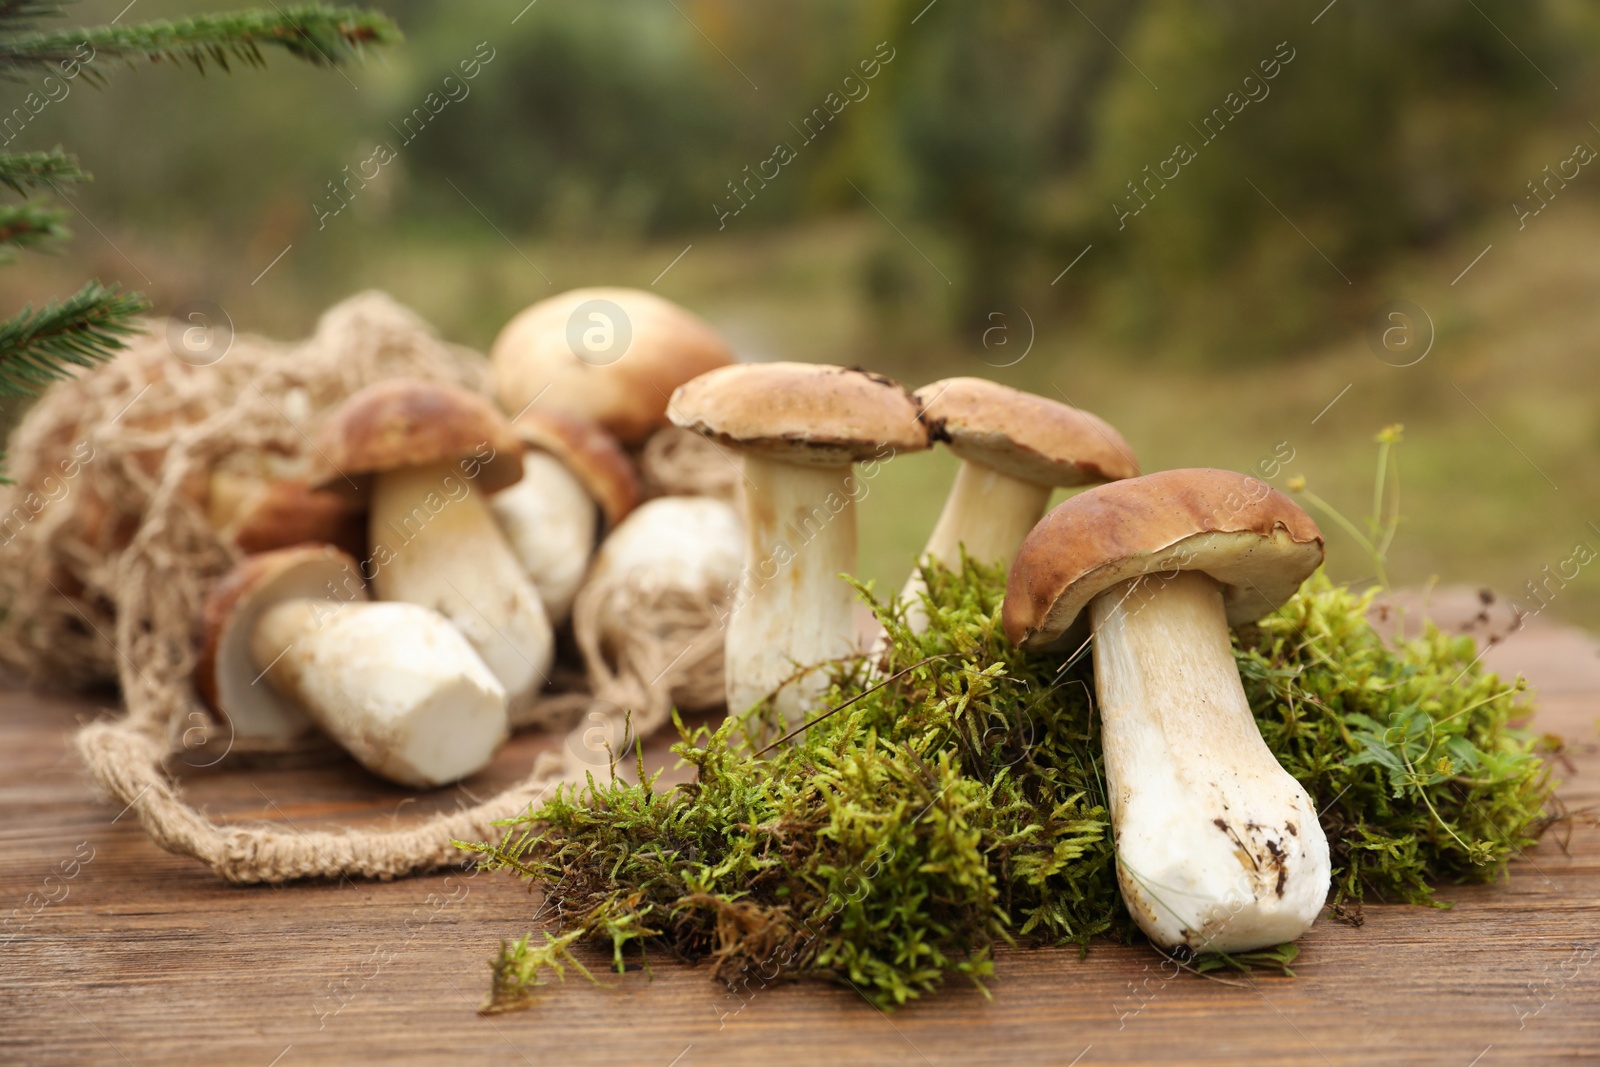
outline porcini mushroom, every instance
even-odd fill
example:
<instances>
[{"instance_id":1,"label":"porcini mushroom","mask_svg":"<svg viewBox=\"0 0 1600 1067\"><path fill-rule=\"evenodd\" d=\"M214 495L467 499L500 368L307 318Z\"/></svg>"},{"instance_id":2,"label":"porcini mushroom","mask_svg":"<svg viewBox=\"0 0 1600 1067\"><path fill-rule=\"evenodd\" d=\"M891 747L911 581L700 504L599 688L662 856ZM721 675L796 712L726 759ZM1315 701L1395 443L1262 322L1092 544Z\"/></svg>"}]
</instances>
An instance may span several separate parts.
<instances>
[{"instance_id":1,"label":"porcini mushroom","mask_svg":"<svg viewBox=\"0 0 1600 1067\"><path fill-rule=\"evenodd\" d=\"M875 466L902 452L927 448L927 436L910 393L893 380L857 369L795 363L736 365L712 371L677 389L669 409L674 421L742 454L746 489L747 550L744 577L736 596L726 644L727 704L736 715L771 697L774 709L785 724L797 722L828 682L819 665L856 653L853 589L838 576L855 570L857 542L855 504L865 491L851 465L871 458Z\"/></svg>"},{"instance_id":2,"label":"porcini mushroom","mask_svg":"<svg viewBox=\"0 0 1600 1067\"><path fill-rule=\"evenodd\" d=\"M539 591L547 613L554 624L565 622L592 555L600 528L614 528L637 504L641 489L632 462L613 437L589 419L535 406L524 411L512 425L525 445L522 480L491 497L490 506L510 544Z\"/></svg>"},{"instance_id":3,"label":"porcini mushroom","mask_svg":"<svg viewBox=\"0 0 1600 1067\"><path fill-rule=\"evenodd\" d=\"M490 350L496 398L505 410L516 415L537 400L544 409L570 412L591 418L627 445L638 445L654 430L667 424L667 400L676 387L705 372L733 362L733 354L712 327L689 311L650 292L624 288L586 288L565 292L534 304L514 317L501 331Z\"/></svg>"},{"instance_id":4,"label":"porcini mushroom","mask_svg":"<svg viewBox=\"0 0 1600 1067\"><path fill-rule=\"evenodd\" d=\"M286 747L320 726L372 772L405 785L434 786L457 780L483 767L507 737L505 691L460 633L440 615L415 604L369 602L353 559L330 546L305 545L246 557L214 588L204 607L204 641L196 678L203 697L232 726L234 739L258 747Z\"/></svg>"},{"instance_id":5,"label":"porcini mushroom","mask_svg":"<svg viewBox=\"0 0 1600 1067\"><path fill-rule=\"evenodd\" d=\"M1045 513L1053 488L1080 486L1137 476L1139 468L1131 450L1117 431L1095 415L1049 399L978 378L958 377L934 382L915 391L931 441L943 441L962 462L936 524L924 548L922 556L953 566L959 562L962 549L975 560L1008 568L1018 546ZM919 596L925 588L920 569L914 571L903 589L909 623L920 631L927 623Z\"/></svg>"},{"instance_id":6,"label":"porcini mushroom","mask_svg":"<svg viewBox=\"0 0 1600 1067\"><path fill-rule=\"evenodd\" d=\"M634 713L632 728L642 736L664 723L673 706L698 711L724 702L723 637L728 603L743 571L745 535L738 513L727 503L710 497L670 496L647 501L626 518L603 543L580 593L574 615L574 634L584 656L594 696Z\"/></svg>"},{"instance_id":7,"label":"porcini mushroom","mask_svg":"<svg viewBox=\"0 0 1600 1067\"><path fill-rule=\"evenodd\" d=\"M553 633L537 589L520 564L489 510L487 497L517 482L522 472L522 443L488 399L449 384L412 379L393 379L372 384L351 395L324 424L317 438L319 466L311 484L370 494L368 575L379 598L415 603L437 610L456 625L504 686L513 717L529 705L546 680L553 656Z\"/></svg>"},{"instance_id":8,"label":"porcini mushroom","mask_svg":"<svg viewBox=\"0 0 1600 1067\"><path fill-rule=\"evenodd\" d=\"M1131 914L1152 941L1164 948L1237 953L1293 940L1309 929L1323 905L1330 884L1330 851L1311 798L1274 758L1256 726L1231 651L1228 627L1258 619L1287 601L1323 560L1323 538L1315 523L1282 493L1253 478L1223 470L1170 470L1092 488L1056 507L1023 541L1010 573L1003 612L1006 634L1028 651L1078 642L1085 608L1092 631L1095 675L1120 887Z\"/></svg>"},{"instance_id":9,"label":"porcini mushroom","mask_svg":"<svg viewBox=\"0 0 1600 1067\"><path fill-rule=\"evenodd\" d=\"M268 451L236 451L223 456L211 469L207 484L206 512L210 525L224 539L249 554L305 543L330 543L344 549L359 551L364 539L365 518L358 505L347 496L330 489L311 489L306 480L309 464L305 457L290 457Z\"/></svg>"}]
</instances>

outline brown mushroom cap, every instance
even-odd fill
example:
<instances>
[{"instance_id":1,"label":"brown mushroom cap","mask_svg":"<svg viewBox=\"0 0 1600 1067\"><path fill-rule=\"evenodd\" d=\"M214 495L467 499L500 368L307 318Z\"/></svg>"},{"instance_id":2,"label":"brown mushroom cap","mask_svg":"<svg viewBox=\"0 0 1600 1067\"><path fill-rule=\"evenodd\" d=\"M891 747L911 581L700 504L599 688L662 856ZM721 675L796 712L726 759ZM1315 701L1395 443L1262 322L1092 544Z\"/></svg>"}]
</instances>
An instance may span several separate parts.
<instances>
[{"instance_id":1,"label":"brown mushroom cap","mask_svg":"<svg viewBox=\"0 0 1600 1067\"><path fill-rule=\"evenodd\" d=\"M1118 583L1135 577L1198 569L1220 583L1230 626L1252 621L1282 606L1323 560L1323 537L1313 520L1285 495L1251 476L1215 469L1180 469L1117 481L1089 489L1055 507L1024 540L1010 571L1002 620L1009 639L1020 648L1040 650L1067 635L1090 600Z\"/></svg>"},{"instance_id":2,"label":"brown mushroom cap","mask_svg":"<svg viewBox=\"0 0 1600 1067\"><path fill-rule=\"evenodd\" d=\"M536 400L541 407L590 417L626 444L639 444L654 430L666 425L667 399L678 386L707 371L733 362L733 353L712 327L691 312L650 292L624 288L586 288L566 292L536 303L518 314L502 330L490 350L496 398L505 410L517 414ZM573 335L581 337L589 322L573 320L583 305L603 300L621 311L626 323L613 323L616 351L592 354L572 345Z\"/></svg>"},{"instance_id":3,"label":"brown mushroom cap","mask_svg":"<svg viewBox=\"0 0 1600 1067\"><path fill-rule=\"evenodd\" d=\"M365 514L346 497L329 489L312 489L303 480L280 480L266 484L228 530L228 535L241 551L251 554L309 542L329 543L347 551L363 549L366 531Z\"/></svg>"},{"instance_id":4,"label":"brown mushroom cap","mask_svg":"<svg viewBox=\"0 0 1600 1067\"><path fill-rule=\"evenodd\" d=\"M364 548L365 522L360 506L345 495L329 489L313 489L306 483L307 457L285 455L269 450L242 450L219 457L205 483L207 516L212 529L248 555L307 542L328 543L359 553Z\"/></svg>"},{"instance_id":5,"label":"brown mushroom cap","mask_svg":"<svg viewBox=\"0 0 1600 1067\"><path fill-rule=\"evenodd\" d=\"M896 453L928 448L928 435L912 395L896 381L860 369L814 364L780 362L729 366L709 372L677 389L668 410L675 423L720 443L800 464L843 465L878 455L891 448Z\"/></svg>"},{"instance_id":6,"label":"brown mushroom cap","mask_svg":"<svg viewBox=\"0 0 1600 1067\"><path fill-rule=\"evenodd\" d=\"M513 428L526 445L549 453L561 462L584 486L600 507L608 527L613 527L638 504L641 494L640 482L633 463L618 441L595 422L579 416L535 406L527 409L514 421Z\"/></svg>"},{"instance_id":7,"label":"brown mushroom cap","mask_svg":"<svg viewBox=\"0 0 1600 1067\"><path fill-rule=\"evenodd\" d=\"M1121 434L1097 416L1056 401L980 378L958 377L934 382L915 391L931 440L944 441L959 458L991 467L1013 477L1044 486L1069 487L1134 477L1140 472L1133 454Z\"/></svg>"},{"instance_id":8,"label":"brown mushroom cap","mask_svg":"<svg viewBox=\"0 0 1600 1067\"><path fill-rule=\"evenodd\" d=\"M316 440L317 457L309 481L312 487L364 491L363 475L442 462L461 462L464 472L485 492L492 493L516 483L522 475L522 444L508 422L488 399L457 386L440 382L401 378L377 382L352 393L321 428Z\"/></svg>"},{"instance_id":9,"label":"brown mushroom cap","mask_svg":"<svg viewBox=\"0 0 1600 1067\"><path fill-rule=\"evenodd\" d=\"M310 719L264 679L250 649L251 637L263 612L286 600L308 598L338 602L361 602L369 599L354 558L331 546L308 544L252 555L239 562L209 594L202 611L202 642L195 673L196 688L208 707L235 722L235 728L283 740L313 729Z\"/></svg>"}]
</instances>

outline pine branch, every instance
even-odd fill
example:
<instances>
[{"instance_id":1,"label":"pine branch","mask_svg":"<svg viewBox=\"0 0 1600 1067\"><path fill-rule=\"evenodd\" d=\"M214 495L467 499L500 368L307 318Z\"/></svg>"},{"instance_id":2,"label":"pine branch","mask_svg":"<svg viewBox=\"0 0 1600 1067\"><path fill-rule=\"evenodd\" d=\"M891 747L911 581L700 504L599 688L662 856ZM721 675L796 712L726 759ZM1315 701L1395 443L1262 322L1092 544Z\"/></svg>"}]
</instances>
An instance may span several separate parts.
<instances>
[{"instance_id":1,"label":"pine branch","mask_svg":"<svg viewBox=\"0 0 1600 1067\"><path fill-rule=\"evenodd\" d=\"M27 27L40 18L55 17L64 14L62 4L56 0L0 0L0 27L15 32Z\"/></svg>"},{"instance_id":2,"label":"pine branch","mask_svg":"<svg viewBox=\"0 0 1600 1067\"><path fill-rule=\"evenodd\" d=\"M38 202L0 205L0 263L9 263L15 259L15 251L25 249L46 249L70 239L72 233L64 224L67 214L65 209L50 207Z\"/></svg>"},{"instance_id":3,"label":"pine branch","mask_svg":"<svg viewBox=\"0 0 1600 1067\"><path fill-rule=\"evenodd\" d=\"M92 176L78 167L76 157L67 154L59 148L46 152L0 153L0 185L8 187L20 195L25 195L29 187L37 188L59 183L78 183L92 180Z\"/></svg>"},{"instance_id":4,"label":"pine branch","mask_svg":"<svg viewBox=\"0 0 1600 1067\"><path fill-rule=\"evenodd\" d=\"M296 57L316 65L336 65L360 55L364 46L396 43L402 38L398 27L384 15L355 8L330 8L320 5L302 5L270 11L252 10L125 26L105 26L23 35L0 41L0 76L15 76L23 70L83 59L79 49L85 42L91 46L95 58L103 57L191 63L203 72L209 61L227 71L232 60L253 66L264 66L263 47L280 47Z\"/></svg>"},{"instance_id":5,"label":"pine branch","mask_svg":"<svg viewBox=\"0 0 1600 1067\"><path fill-rule=\"evenodd\" d=\"M0 396L34 396L42 386L70 375L72 366L86 367L106 360L126 346L125 338L140 331L133 319L151 306L140 293L120 293L116 286L106 287L94 280L66 300L41 306L37 311L26 305L15 317L0 324Z\"/></svg>"}]
</instances>

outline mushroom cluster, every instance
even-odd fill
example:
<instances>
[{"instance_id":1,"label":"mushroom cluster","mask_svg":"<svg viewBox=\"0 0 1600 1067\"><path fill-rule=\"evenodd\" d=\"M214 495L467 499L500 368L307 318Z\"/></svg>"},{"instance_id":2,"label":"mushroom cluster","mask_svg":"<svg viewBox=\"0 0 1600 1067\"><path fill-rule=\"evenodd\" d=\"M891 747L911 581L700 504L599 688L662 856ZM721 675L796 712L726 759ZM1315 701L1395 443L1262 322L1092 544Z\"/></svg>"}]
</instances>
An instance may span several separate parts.
<instances>
[{"instance_id":1,"label":"mushroom cluster","mask_svg":"<svg viewBox=\"0 0 1600 1067\"><path fill-rule=\"evenodd\" d=\"M650 570L655 594L707 605L697 626L669 631L692 640L696 653L673 661L721 676L721 606L742 568L740 518L711 485L702 499L667 497L610 552L596 553L642 500L636 458L658 432L671 432L666 408L672 390L707 370L732 363L732 354L707 324L683 309L644 291L576 290L536 304L512 320L492 347L493 397L435 378L389 378L360 388L323 413L291 394L279 398L296 423L316 427L305 455L241 452L220 456L208 472L207 517L220 538L246 555L213 589L205 607L195 687L237 744L252 752L294 749L323 734L377 775L411 786L437 786L471 775L486 766L513 728L555 724L570 707L552 685L562 630L574 625L595 691L624 692L653 707L705 691L704 683L686 688L658 664L650 678L620 677L650 660L636 645L660 641L661 628L648 618L616 619L614 589ZM718 509L688 536L660 519L697 513ZM591 582L590 619L572 620L574 604Z\"/></svg>"},{"instance_id":2,"label":"mushroom cluster","mask_svg":"<svg viewBox=\"0 0 1600 1067\"><path fill-rule=\"evenodd\" d=\"M627 735L656 729L675 707L761 718L781 736L806 728L839 665L873 664L873 639L857 625L858 504L885 463L942 443L961 462L919 563L955 565L963 556L1008 569L1004 632L1021 650L1073 658L1091 643L1120 889L1136 922L1162 948L1238 952L1294 939L1311 926L1329 889L1329 849L1309 797L1263 744L1234 665L1228 630L1278 608L1322 562L1322 535L1302 510L1262 482L1223 470L1172 470L1143 475L1125 439L1104 420L1066 404L976 378L946 378L914 390L862 368L783 362L741 364L706 322L653 294L623 289L582 289L541 301L512 319L492 346L493 397L437 380L391 378L355 391L320 421L312 457L226 456L210 473L211 524L248 554L210 595L197 686L212 709L258 748L290 748L321 732L374 773L413 787L439 786L481 770L514 728L535 723L565 732L569 781L608 766ZM921 566L902 591L909 626L924 627L929 606ZM550 680L580 665L586 682L577 697ZM1081 489L1047 512L1053 493Z\"/></svg>"}]
</instances>

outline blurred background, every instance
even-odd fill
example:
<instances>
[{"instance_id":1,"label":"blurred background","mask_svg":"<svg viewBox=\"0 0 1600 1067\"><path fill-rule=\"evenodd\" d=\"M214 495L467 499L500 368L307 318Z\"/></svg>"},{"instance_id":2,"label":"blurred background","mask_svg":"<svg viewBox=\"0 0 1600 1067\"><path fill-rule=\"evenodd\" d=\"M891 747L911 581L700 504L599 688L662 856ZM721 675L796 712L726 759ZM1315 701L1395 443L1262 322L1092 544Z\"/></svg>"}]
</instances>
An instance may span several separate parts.
<instances>
[{"instance_id":1,"label":"blurred background","mask_svg":"<svg viewBox=\"0 0 1600 1067\"><path fill-rule=\"evenodd\" d=\"M1207 465L1250 471L1284 489L1295 475L1360 525L1371 509L1378 430L1405 423L1393 581L1480 584L1556 616L1600 626L1600 165L1600 11L1576 0L1419 0L1396 6L1345 0L932 0L480 0L452 4L378 0L408 40L339 74L270 57L267 69L194 72L110 63L37 111L17 111L33 85L0 83L5 140L19 150L66 146L97 179L74 195L76 240L60 256L29 255L0 272L4 310L68 294L89 276L146 292L162 313L200 299L221 305L239 330L300 338L325 307L362 288L385 288L454 339L482 349L521 306L566 288L599 283L652 287L713 321L746 358L861 363L916 385L951 374L978 374L1096 411L1123 431L1147 469ZM936 515L954 466L943 450L887 463L863 503L863 573L898 588ZM1374 567L1350 536L1324 520L1335 578L1370 578ZM173 17L243 4L140 0L130 19ZM128 0L84 0L67 9L67 24L111 21Z\"/></svg>"}]
</instances>

